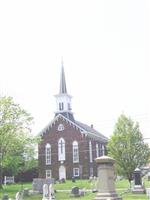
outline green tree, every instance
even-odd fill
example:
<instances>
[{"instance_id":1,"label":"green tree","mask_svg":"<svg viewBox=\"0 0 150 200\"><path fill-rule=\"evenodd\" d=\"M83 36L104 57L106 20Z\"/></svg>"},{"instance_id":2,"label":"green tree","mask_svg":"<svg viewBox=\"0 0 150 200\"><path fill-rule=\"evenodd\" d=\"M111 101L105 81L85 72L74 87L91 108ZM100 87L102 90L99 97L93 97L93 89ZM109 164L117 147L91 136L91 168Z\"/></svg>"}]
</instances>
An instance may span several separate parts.
<instances>
[{"instance_id":1,"label":"green tree","mask_svg":"<svg viewBox=\"0 0 150 200\"><path fill-rule=\"evenodd\" d=\"M116 161L116 169L118 174L123 176L127 178L130 183L133 178L133 171L134 171L136 167L140 167L143 166L148 163L148 162L150 158L150 149L148 145L144 143L143 137L139 129L139 124L136 122L134 122L129 118L122 114L118 119L117 124L116 122L115 128L113 134L110 139L108 145L108 149L109 155L115 159Z\"/></svg>"},{"instance_id":2,"label":"green tree","mask_svg":"<svg viewBox=\"0 0 150 200\"><path fill-rule=\"evenodd\" d=\"M2 189L2 169L9 167L9 169L11 169L13 175L15 175L20 168L20 167L25 160L25 157L33 155L33 143L35 142L35 138L32 137L30 133L31 133L31 126L33 122L33 118L31 117L29 113L28 113L17 104L15 104L12 98L12 97L1 96L0 99L0 186Z\"/></svg>"}]
</instances>

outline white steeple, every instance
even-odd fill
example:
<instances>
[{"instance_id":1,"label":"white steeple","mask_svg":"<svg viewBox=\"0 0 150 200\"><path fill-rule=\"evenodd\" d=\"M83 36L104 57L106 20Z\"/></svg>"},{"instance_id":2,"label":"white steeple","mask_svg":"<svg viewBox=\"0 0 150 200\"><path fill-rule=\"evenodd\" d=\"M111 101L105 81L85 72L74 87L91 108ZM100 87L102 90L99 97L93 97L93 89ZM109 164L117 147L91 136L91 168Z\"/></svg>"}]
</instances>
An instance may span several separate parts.
<instances>
[{"instance_id":1,"label":"white steeple","mask_svg":"<svg viewBox=\"0 0 150 200\"><path fill-rule=\"evenodd\" d=\"M71 100L72 96L67 93L67 90L65 76L63 62L62 63L61 73L60 80L60 87L59 94L54 96L56 97L56 110L55 115L59 114L60 113L71 120L74 120L72 111L71 110Z\"/></svg>"}]
</instances>

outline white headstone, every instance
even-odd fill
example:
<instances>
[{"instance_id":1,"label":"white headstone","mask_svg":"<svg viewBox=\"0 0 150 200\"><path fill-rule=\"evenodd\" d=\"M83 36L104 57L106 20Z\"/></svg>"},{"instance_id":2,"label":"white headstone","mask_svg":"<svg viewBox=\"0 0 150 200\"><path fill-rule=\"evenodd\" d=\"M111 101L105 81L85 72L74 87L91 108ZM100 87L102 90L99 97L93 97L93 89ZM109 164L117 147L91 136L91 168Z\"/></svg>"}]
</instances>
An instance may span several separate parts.
<instances>
[{"instance_id":1,"label":"white headstone","mask_svg":"<svg viewBox=\"0 0 150 200\"><path fill-rule=\"evenodd\" d=\"M54 193L54 189L52 184L50 184L49 187L49 200L51 200L55 199Z\"/></svg>"},{"instance_id":2,"label":"white headstone","mask_svg":"<svg viewBox=\"0 0 150 200\"><path fill-rule=\"evenodd\" d=\"M48 190L48 186L49 185L45 184L43 186L43 199L41 200L48 200L49 199L48 194L49 194Z\"/></svg>"},{"instance_id":3,"label":"white headstone","mask_svg":"<svg viewBox=\"0 0 150 200\"><path fill-rule=\"evenodd\" d=\"M17 192L15 198L17 199L15 200L19 200L20 196L20 194L21 193Z\"/></svg>"}]
</instances>

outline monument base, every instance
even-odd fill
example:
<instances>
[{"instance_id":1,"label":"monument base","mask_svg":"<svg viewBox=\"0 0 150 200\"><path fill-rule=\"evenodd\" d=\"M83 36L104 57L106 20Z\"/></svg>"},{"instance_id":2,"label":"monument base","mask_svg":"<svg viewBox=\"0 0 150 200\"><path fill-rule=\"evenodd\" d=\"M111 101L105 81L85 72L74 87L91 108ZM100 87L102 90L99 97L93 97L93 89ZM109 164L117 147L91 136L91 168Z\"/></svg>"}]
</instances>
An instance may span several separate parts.
<instances>
[{"instance_id":1,"label":"monument base","mask_svg":"<svg viewBox=\"0 0 150 200\"><path fill-rule=\"evenodd\" d=\"M137 194L141 194L145 193L145 188L141 185L137 185L133 187L135 188L132 189L132 193Z\"/></svg>"},{"instance_id":2,"label":"monument base","mask_svg":"<svg viewBox=\"0 0 150 200\"><path fill-rule=\"evenodd\" d=\"M120 198L116 193L97 193L96 197L92 200L122 200L121 196Z\"/></svg>"}]
</instances>

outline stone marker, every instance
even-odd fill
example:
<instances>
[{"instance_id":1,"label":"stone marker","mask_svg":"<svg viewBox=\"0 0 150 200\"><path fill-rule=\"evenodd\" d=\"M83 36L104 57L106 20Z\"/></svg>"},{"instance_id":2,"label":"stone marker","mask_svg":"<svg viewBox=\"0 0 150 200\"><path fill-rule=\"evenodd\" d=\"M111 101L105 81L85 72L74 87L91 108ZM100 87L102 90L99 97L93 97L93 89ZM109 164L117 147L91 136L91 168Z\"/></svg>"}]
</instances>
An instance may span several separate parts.
<instances>
[{"instance_id":1,"label":"stone marker","mask_svg":"<svg viewBox=\"0 0 150 200\"><path fill-rule=\"evenodd\" d=\"M49 199L48 195L49 193L48 189L48 185L46 184L44 184L43 187L43 196L42 200L48 200Z\"/></svg>"},{"instance_id":2,"label":"stone marker","mask_svg":"<svg viewBox=\"0 0 150 200\"><path fill-rule=\"evenodd\" d=\"M80 196L79 191L79 187L73 187L71 191L71 195L69 196L74 197L79 197Z\"/></svg>"},{"instance_id":3,"label":"stone marker","mask_svg":"<svg viewBox=\"0 0 150 200\"><path fill-rule=\"evenodd\" d=\"M2 198L2 200L9 200L8 194L4 194Z\"/></svg>"},{"instance_id":4,"label":"stone marker","mask_svg":"<svg viewBox=\"0 0 150 200\"><path fill-rule=\"evenodd\" d=\"M44 184L43 187L43 196L42 200L54 200L55 198L53 185L51 183L48 187L48 184Z\"/></svg>"},{"instance_id":5,"label":"stone marker","mask_svg":"<svg viewBox=\"0 0 150 200\"><path fill-rule=\"evenodd\" d=\"M54 189L52 184L50 184L49 187L49 200L54 200L55 198L55 194Z\"/></svg>"},{"instance_id":6,"label":"stone marker","mask_svg":"<svg viewBox=\"0 0 150 200\"><path fill-rule=\"evenodd\" d=\"M19 191L21 192L17 192L15 196L15 200L22 200L23 198L23 191Z\"/></svg>"},{"instance_id":7,"label":"stone marker","mask_svg":"<svg viewBox=\"0 0 150 200\"><path fill-rule=\"evenodd\" d=\"M137 167L134 171L133 175L134 177L134 185L132 191L134 193L145 193L145 189L142 183L141 172L142 171L138 168Z\"/></svg>"},{"instance_id":8,"label":"stone marker","mask_svg":"<svg viewBox=\"0 0 150 200\"><path fill-rule=\"evenodd\" d=\"M45 179L43 178L34 178L33 181L32 185L33 189L33 191L34 191L38 192L42 194L43 192L43 185L46 184L49 186L49 185L54 183L54 179L52 178Z\"/></svg>"},{"instance_id":9,"label":"stone marker","mask_svg":"<svg viewBox=\"0 0 150 200\"><path fill-rule=\"evenodd\" d=\"M115 160L107 156L103 156L96 158L96 161L98 169L98 173L97 188L98 192L94 200L122 200L122 198L117 195L115 188L115 175L114 166Z\"/></svg>"},{"instance_id":10,"label":"stone marker","mask_svg":"<svg viewBox=\"0 0 150 200\"><path fill-rule=\"evenodd\" d=\"M149 199L150 197L150 188L146 188L146 194Z\"/></svg>"}]
</instances>

